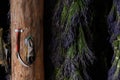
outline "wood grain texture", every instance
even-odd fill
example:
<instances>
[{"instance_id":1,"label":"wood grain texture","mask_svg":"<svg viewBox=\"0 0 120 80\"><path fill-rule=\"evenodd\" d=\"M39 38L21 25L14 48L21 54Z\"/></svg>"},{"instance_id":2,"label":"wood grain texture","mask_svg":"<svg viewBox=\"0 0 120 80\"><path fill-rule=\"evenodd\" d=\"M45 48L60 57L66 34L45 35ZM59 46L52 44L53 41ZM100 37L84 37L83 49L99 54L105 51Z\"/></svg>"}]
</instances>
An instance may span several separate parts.
<instances>
[{"instance_id":1,"label":"wood grain texture","mask_svg":"<svg viewBox=\"0 0 120 80\"><path fill-rule=\"evenodd\" d=\"M44 74L43 57L43 0L12 0L10 1L11 11L11 35L12 51L12 75L11 80L44 80ZM25 60L25 45L24 41L27 36L31 35L33 37L34 45L35 45L36 59L34 63L34 64L31 65L31 67L27 68L20 64L16 56L16 52L15 48L16 42L16 34L14 30L17 28L20 28L24 30L21 34L20 37L20 53L23 59Z\"/></svg>"}]
</instances>

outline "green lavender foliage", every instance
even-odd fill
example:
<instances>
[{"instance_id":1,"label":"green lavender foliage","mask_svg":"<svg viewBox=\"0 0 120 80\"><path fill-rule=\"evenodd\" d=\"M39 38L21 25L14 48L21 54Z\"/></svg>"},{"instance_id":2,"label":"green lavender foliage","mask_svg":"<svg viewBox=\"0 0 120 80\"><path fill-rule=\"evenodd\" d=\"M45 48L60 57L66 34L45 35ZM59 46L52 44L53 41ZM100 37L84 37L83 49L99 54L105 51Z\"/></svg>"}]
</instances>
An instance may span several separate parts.
<instances>
[{"instance_id":1,"label":"green lavender foliage","mask_svg":"<svg viewBox=\"0 0 120 80\"><path fill-rule=\"evenodd\" d=\"M54 68L54 73L51 78L51 80L91 80L88 67L94 64L95 57L93 53L88 46L85 37L83 27L89 30L90 23L92 19L90 10L89 12L88 9L88 4L89 6L91 1L87 0L59 0L57 5L56 6L53 17L52 30L52 38L50 46L50 50L51 56L50 55ZM89 15L89 19L87 18Z\"/></svg>"},{"instance_id":2,"label":"green lavender foliage","mask_svg":"<svg viewBox=\"0 0 120 80\"><path fill-rule=\"evenodd\" d=\"M113 41L112 46L113 44L114 51L114 55L112 65L110 70L109 71L109 75L108 79L111 80L118 80L120 75L120 36L117 36L117 39Z\"/></svg>"},{"instance_id":3,"label":"green lavender foliage","mask_svg":"<svg viewBox=\"0 0 120 80\"><path fill-rule=\"evenodd\" d=\"M120 78L120 0L113 0L113 5L109 14L108 19L109 28L110 30L109 31L111 35L111 40L110 41L113 47L114 53L112 63L112 65L109 71L108 76L108 80L119 80Z\"/></svg>"}]
</instances>

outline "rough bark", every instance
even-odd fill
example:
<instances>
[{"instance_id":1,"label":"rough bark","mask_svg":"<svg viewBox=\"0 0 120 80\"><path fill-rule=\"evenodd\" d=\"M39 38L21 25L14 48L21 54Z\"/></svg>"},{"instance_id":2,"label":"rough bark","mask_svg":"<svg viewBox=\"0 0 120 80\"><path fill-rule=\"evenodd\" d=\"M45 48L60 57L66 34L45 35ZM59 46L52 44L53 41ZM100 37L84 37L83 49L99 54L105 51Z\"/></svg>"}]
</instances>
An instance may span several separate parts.
<instances>
[{"instance_id":1,"label":"rough bark","mask_svg":"<svg viewBox=\"0 0 120 80\"><path fill-rule=\"evenodd\" d=\"M44 80L44 75L43 58L43 0L12 0L10 1L11 11L10 9L11 15L11 35L12 51L12 80ZM34 46L36 55L36 59L34 63L29 67L25 67L22 65L20 63L17 58L16 53L16 35L15 30L16 28L20 28L24 30L21 34L20 37L20 53L23 59L25 60L25 45L24 41L27 36L31 35L33 38Z\"/></svg>"}]
</instances>

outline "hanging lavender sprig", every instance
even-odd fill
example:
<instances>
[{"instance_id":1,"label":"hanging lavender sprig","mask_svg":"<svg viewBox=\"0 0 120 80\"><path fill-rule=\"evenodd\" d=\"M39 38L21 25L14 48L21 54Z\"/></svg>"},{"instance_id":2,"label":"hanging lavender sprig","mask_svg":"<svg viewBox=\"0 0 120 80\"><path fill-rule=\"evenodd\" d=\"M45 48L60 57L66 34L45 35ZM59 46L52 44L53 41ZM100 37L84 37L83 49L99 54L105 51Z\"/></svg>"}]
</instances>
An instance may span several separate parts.
<instances>
[{"instance_id":1,"label":"hanging lavender sprig","mask_svg":"<svg viewBox=\"0 0 120 80\"><path fill-rule=\"evenodd\" d=\"M112 65L108 73L108 80L120 80L120 0L113 0L113 5L108 17L109 31L111 35L111 37L110 41L112 45L114 52L112 61Z\"/></svg>"},{"instance_id":2,"label":"hanging lavender sprig","mask_svg":"<svg viewBox=\"0 0 120 80\"><path fill-rule=\"evenodd\" d=\"M88 10L88 5L89 5L91 1L89 0L59 0L57 5L56 6L55 12L53 17L52 34L52 38L50 46L50 50L51 56L50 55L54 68L54 73L51 79L52 80L91 80L91 78L88 72L88 67L94 63L95 57L93 53L88 46L85 37L83 27L85 27L88 31L89 29L89 25L91 20L87 18L89 17L90 19L90 14L91 14Z\"/></svg>"}]
</instances>

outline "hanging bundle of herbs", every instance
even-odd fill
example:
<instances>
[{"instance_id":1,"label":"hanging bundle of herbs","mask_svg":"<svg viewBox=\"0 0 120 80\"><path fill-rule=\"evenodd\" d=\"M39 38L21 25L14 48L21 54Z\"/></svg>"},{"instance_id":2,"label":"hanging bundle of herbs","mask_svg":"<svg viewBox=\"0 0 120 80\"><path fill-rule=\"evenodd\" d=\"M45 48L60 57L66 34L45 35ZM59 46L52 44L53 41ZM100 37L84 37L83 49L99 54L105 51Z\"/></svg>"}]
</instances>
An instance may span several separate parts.
<instances>
[{"instance_id":1,"label":"hanging bundle of herbs","mask_svg":"<svg viewBox=\"0 0 120 80\"><path fill-rule=\"evenodd\" d=\"M92 1L90 0L58 0L58 4L56 6L53 17L52 22L52 38L50 46L50 51L51 55L50 55L54 69L54 73L52 75L51 80L91 80L90 74L89 73L90 69L88 67L94 64L95 57L93 53L87 44L86 37L84 32L87 31L87 36L91 37L89 29L90 24L91 26L92 16L93 16L91 11L89 9L89 5L90 5Z\"/></svg>"},{"instance_id":2,"label":"hanging bundle of herbs","mask_svg":"<svg viewBox=\"0 0 120 80\"><path fill-rule=\"evenodd\" d=\"M113 3L112 8L110 12L108 17L109 31L111 35L111 37L110 41L112 45L114 52L112 61L112 65L109 71L108 78L108 80L119 80L120 78L120 0L113 0Z\"/></svg>"}]
</instances>

